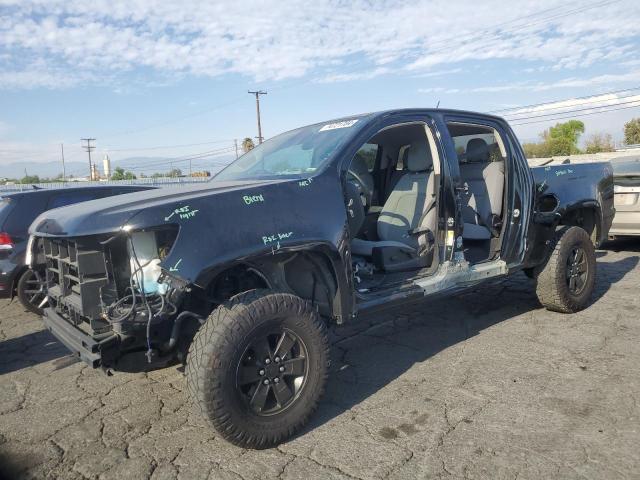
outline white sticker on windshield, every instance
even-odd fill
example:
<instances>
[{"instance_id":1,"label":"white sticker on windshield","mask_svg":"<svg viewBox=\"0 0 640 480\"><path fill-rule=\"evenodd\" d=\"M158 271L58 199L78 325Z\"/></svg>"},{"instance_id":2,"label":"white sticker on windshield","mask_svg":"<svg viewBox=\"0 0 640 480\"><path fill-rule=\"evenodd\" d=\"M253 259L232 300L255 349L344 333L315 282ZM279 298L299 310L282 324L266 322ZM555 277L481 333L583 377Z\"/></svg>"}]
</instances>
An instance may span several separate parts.
<instances>
[{"instance_id":1,"label":"white sticker on windshield","mask_svg":"<svg viewBox=\"0 0 640 480\"><path fill-rule=\"evenodd\" d=\"M344 128L348 128L354 125L358 120L359 119L356 119L352 120L348 120L329 124L325 125L319 130L320 132L325 131Z\"/></svg>"}]
</instances>

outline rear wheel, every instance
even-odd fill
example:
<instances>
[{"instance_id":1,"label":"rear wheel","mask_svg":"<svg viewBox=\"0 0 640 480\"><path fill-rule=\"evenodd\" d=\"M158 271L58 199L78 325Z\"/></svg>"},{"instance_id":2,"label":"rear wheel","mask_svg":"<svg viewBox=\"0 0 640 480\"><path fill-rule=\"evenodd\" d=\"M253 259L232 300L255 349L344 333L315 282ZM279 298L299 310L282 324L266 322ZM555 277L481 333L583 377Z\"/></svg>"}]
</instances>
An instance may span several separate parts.
<instances>
[{"instance_id":1,"label":"rear wheel","mask_svg":"<svg viewBox=\"0 0 640 480\"><path fill-rule=\"evenodd\" d=\"M290 437L304 425L316 407L325 385L328 373L329 349L326 327L311 304L295 295L274 293L263 290L255 290L238 296L216 309L196 335L190 347L186 372L189 391L193 399L209 422L225 439L237 445L252 448L266 448L277 444Z\"/></svg>"},{"instance_id":2,"label":"rear wheel","mask_svg":"<svg viewBox=\"0 0 640 480\"><path fill-rule=\"evenodd\" d=\"M572 313L584 309L588 304L594 289L596 274L596 262L594 245L589 235L584 229L575 226L561 229L557 232L553 251L548 261L537 277L537 284L536 293L543 306L550 310L566 313Z\"/></svg>"},{"instance_id":3,"label":"rear wheel","mask_svg":"<svg viewBox=\"0 0 640 480\"><path fill-rule=\"evenodd\" d=\"M43 310L38 306L42 303L46 296L46 287L43 272L36 270L28 269L23 274L18 281L17 290L17 296L22 305L29 311L38 315L43 315Z\"/></svg>"}]
</instances>

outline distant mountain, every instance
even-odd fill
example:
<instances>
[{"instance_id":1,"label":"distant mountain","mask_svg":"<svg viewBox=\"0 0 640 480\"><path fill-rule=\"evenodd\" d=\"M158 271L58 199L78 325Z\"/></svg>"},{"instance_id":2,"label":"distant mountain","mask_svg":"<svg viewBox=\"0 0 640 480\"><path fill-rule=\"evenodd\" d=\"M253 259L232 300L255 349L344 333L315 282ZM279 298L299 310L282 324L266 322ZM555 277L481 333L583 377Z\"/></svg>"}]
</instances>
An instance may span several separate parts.
<instances>
[{"instance_id":1,"label":"distant mountain","mask_svg":"<svg viewBox=\"0 0 640 480\"><path fill-rule=\"evenodd\" d=\"M189 161L173 161L164 157L130 157L121 160L112 162L112 170L120 166L126 170L131 169L137 174L143 173L149 176L157 172L168 172L172 167L181 169L184 174L188 174ZM62 162L17 162L6 165L0 165L0 178L21 178L25 176L25 169L28 175L37 175L42 178L54 178L62 173ZM221 166L228 164L235 158L232 154L209 159L203 158L194 159L192 163L193 172L206 170L213 173L219 170ZM88 160L84 162L80 161L67 162L65 166L67 176L88 176ZM102 157L97 160L98 169L102 174Z\"/></svg>"},{"instance_id":2,"label":"distant mountain","mask_svg":"<svg viewBox=\"0 0 640 480\"><path fill-rule=\"evenodd\" d=\"M21 178L25 176L25 169L28 175L37 175L44 178L53 178L62 173L62 167L61 162L17 162L6 165L0 165L0 178ZM88 161L86 162L70 162L66 163L66 170L70 176L72 174L81 175L86 175L88 170Z\"/></svg>"}]
</instances>

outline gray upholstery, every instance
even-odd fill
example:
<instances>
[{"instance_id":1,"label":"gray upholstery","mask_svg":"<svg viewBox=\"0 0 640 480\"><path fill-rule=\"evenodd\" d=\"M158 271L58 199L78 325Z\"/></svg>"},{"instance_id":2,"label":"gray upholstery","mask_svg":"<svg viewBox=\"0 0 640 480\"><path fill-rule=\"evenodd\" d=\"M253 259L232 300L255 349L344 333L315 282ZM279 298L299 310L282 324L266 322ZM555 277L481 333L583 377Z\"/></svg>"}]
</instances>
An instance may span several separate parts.
<instances>
[{"instance_id":1,"label":"gray upholstery","mask_svg":"<svg viewBox=\"0 0 640 480\"><path fill-rule=\"evenodd\" d=\"M351 246L352 248L352 253L355 255L368 256L372 256L374 247L393 247L405 249L412 251L416 249L404 243L393 241L373 241L356 238L352 240Z\"/></svg>"},{"instance_id":2,"label":"gray upholstery","mask_svg":"<svg viewBox=\"0 0 640 480\"><path fill-rule=\"evenodd\" d=\"M432 160L429 147L425 138L412 143L408 150L407 165L408 170L412 172L423 172L431 168L433 164L433 160Z\"/></svg>"},{"instance_id":3,"label":"gray upholstery","mask_svg":"<svg viewBox=\"0 0 640 480\"><path fill-rule=\"evenodd\" d=\"M373 248L379 246L408 246L417 251L418 247L418 236L408 234L412 230L417 228L426 202L432 202L434 185L432 167L434 163L425 137L412 143L408 153L407 162L408 171L400 178L386 201L378 219L377 226L379 240L378 242L355 240L351 243L353 254L370 256ZM421 226L435 231L437 222L437 209L433 208L426 217Z\"/></svg>"},{"instance_id":4,"label":"gray upholstery","mask_svg":"<svg viewBox=\"0 0 640 480\"><path fill-rule=\"evenodd\" d=\"M469 141L467 147L466 162L460 162L460 170L462 181L468 186L468 191L463 198L463 214L464 226L463 237L467 239L491 239L491 234L488 228L482 225L476 212L482 217L482 221L486 222L490 221L492 215L502 216L503 196L505 180L504 169L504 161L491 162L487 143L482 138L474 138Z\"/></svg>"}]
</instances>

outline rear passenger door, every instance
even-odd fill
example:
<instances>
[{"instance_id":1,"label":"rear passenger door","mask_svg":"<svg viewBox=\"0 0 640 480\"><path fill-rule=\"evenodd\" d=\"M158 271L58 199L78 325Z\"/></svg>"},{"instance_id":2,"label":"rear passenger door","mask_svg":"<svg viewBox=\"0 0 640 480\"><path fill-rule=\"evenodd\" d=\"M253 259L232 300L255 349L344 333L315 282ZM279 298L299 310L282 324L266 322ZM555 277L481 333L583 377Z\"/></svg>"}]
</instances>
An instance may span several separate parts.
<instances>
[{"instance_id":1,"label":"rear passenger door","mask_svg":"<svg viewBox=\"0 0 640 480\"><path fill-rule=\"evenodd\" d=\"M448 137L451 143L448 150L454 152L459 174L459 183L457 189L460 196L460 205L462 216L459 221L466 222L477 216L473 212L464 210L464 196L468 194L468 185L466 185L461 165L466 159L466 147L472 138L483 138L490 146L492 160L501 159L496 157L503 157L504 165L504 182L499 212L503 222L500 231L500 252L499 257L509 265L518 264L523 260L526 246L527 220L530 215L533 185L530 171L518 142L507 124L491 117L468 115L446 116L445 121L451 133ZM495 199L491 199L490 205L483 208L494 213L498 211ZM452 133L452 125L457 126Z\"/></svg>"}]
</instances>

